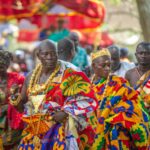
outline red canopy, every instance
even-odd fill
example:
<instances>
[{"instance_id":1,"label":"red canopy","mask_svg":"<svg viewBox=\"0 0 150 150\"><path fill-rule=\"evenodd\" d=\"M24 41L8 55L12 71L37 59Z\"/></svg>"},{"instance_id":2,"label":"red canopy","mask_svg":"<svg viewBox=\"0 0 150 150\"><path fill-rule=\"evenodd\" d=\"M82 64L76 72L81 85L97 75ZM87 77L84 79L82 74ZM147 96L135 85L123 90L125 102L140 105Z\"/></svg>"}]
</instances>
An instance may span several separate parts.
<instances>
[{"instance_id":1,"label":"red canopy","mask_svg":"<svg viewBox=\"0 0 150 150\"><path fill-rule=\"evenodd\" d=\"M55 0L53 4L53 7L45 14L36 14L31 18L32 22L36 24L40 27L44 28L49 27L52 23L53 25L57 22L57 18L62 17L67 21L66 27L70 29L85 29L90 28L90 29L94 28L94 29L98 27L103 23L105 15L105 8L102 2L101 2L97 0Z\"/></svg>"},{"instance_id":2,"label":"red canopy","mask_svg":"<svg viewBox=\"0 0 150 150\"><path fill-rule=\"evenodd\" d=\"M61 4L62 5L79 13L84 14L84 15L94 19L98 19L99 21L99 19L103 20L104 19L104 15L105 11L103 3L97 0L66 0L68 1L64 0L56 0L57 5L58 4Z\"/></svg>"},{"instance_id":3,"label":"red canopy","mask_svg":"<svg viewBox=\"0 0 150 150\"><path fill-rule=\"evenodd\" d=\"M3 20L15 18L21 18L33 16L39 9L42 6L40 5L46 1L44 0L0 0L0 20Z\"/></svg>"},{"instance_id":4,"label":"red canopy","mask_svg":"<svg viewBox=\"0 0 150 150\"><path fill-rule=\"evenodd\" d=\"M99 45L100 43L101 47L107 47L113 44L114 42L112 38L111 38L107 32L102 32L102 33L97 31L93 32L89 34L90 33L85 33L77 31L78 32L80 36L80 40L83 46L84 45L89 44L94 45L92 44L96 45ZM38 40L39 30L21 30L19 36L18 40L21 41L32 42Z\"/></svg>"},{"instance_id":5,"label":"red canopy","mask_svg":"<svg viewBox=\"0 0 150 150\"><path fill-rule=\"evenodd\" d=\"M68 21L68 23L67 28L72 29L80 29L91 28L95 28L101 25L103 22L105 15L105 9L103 3L98 0L0 0L0 20L5 20L15 18L19 19L21 18L25 18L27 17L31 19L33 23L37 24L40 27L47 27L51 24L57 21L55 19L61 16L65 17ZM49 11L46 13L43 11L52 10L49 8L54 8L51 6L56 6L54 5L59 5L63 7L65 8L63 9L68 9L67 13L62 12L61 10L57 13L53 11L53 12ZM43 23L43 17L44 15L44 20L46 20L46 23ZM33 16L32 18L30 17Z\"/></svg>"},{"instance_id":6,"label":"red canopy","mask_svg":"<svg viewBox=\"0 0 150 150\"><path fill-rule=\"evenodd\" d=\"M96 46L100 45L102 47L107 47L113 44L114 42L114 41L107 32L96 31L88 33L89 32L80 32L76 30L72 30L75 32L77 32L78 36L79 35L81 43L83 44L81 45L87 45L85 44L94 45L98 45Z\"/></svg>"},{"instance_id":7,"label":"red canopy","mask_svg":"<svg viewBox=\"0 0 150 150\"><path fill-rule=\"evenodd\" d=\"M99 42L103 43L103 45L108 45L112 43L113 41L109 36L105 36L105 33L101 34L100 32L96 32L96 28L101 26L104 20L105 14L105 8L102 1L96 0L49 0L52 2L51 7L47 13L36 13L31 17L30 18L31 22L37 25L41 28L46 28L50 26L51 25L56 25L57 21L58 18L63 17L66 21L66 28L72 30L76 29L80 31L83 35L82 42L84 43L85 41L90 44L95 43L96 39L97 36L99 40ZM19 40L25 40L30 41L37 40L38 36L39 30L30 31L26 30L21 30L20 33ZM45 0L45 3L42 4L43 7L48 7L45 9L49 9L49 5L46 5L48 0L47 1ZM37 0L24 0L24 1L28 2L32 2ZM39 4L42 0L38 0ZM23 0L20 1L22 1L22 3L23 5ZM106 41L108 42L106 44L105 40Z\"/></svg>"}]
</instances>

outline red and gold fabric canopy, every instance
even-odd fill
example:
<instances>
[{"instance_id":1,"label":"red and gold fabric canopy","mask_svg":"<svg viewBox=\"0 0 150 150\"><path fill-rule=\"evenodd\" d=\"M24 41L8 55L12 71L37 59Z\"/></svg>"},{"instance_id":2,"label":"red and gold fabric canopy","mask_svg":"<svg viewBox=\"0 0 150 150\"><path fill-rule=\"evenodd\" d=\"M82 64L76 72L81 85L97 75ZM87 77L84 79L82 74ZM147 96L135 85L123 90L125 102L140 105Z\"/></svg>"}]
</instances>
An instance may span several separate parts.
<instances>
[{"instance_id":1,"label":"red and gold fabric canopy","mask_svg":"<svg viewBox=\"0 0 150 150\"><path fill-rule=\"evenodd\" d=\"M67 21L67 23L66 27L70 29L90 29L94 28L94 29L98 27L103 23L105 15L105 8L102 1L96 0L56 0L52 3L53 5L53 7L45 14L36 14L31 18L33 23L37 24L40 27L45 28L43 27L48 27L52 24L56 23L57 22L57 18L62 17ZM45 20L43 21L40 20Z\"/></svg>"},{"instance_id":2,"label":"red and gold fabric canopy","mask_svg":"<svg viewBox=\"0 0 150 150\"><path fill-rule=\"evenodd\" d=\"M24 18L29 18L31 22L35 24L40 28L47 28L51 25L56 25L57 21L58 18L63 17L67 22L65 27L71 30L75 30L73 29L80 30L86 38L87 36L89 31L94 30L98 27L100 27L104 20L105 14L105 8L102 1L98 0L0 0L0 20L9 20L13 18L19 19ZM20 39L27 39L25 38L26 36L29 41L37 40L38 36L39 30L30 31L32 30L27 30L25 31L20 31ZM88 38L90 43L94 42L94 38ZM32 36L27 36L30 34Z\"/></svg>"},{"instance_id":3,"label":"red and gold fabric canopy","mask_svg":"<svg viewBox=\"0 0 150 150\"><path fill-rule=\"evenodd\" d=\"M94 19L100 19L102 18L103 20L105 11L103 3L98 0L66 0L68 1L64 0L56 0L56 3L59 4L60 4L75 11L79 13L84 14L84 15Z\"/></svg>"},{"instance_id":4,"label":"red and gold fabric canopy","mask_svg":"<svg viewBox=\"0 0 150 150\"><path fill-rule=\"evenodd\" d=\"M0 0L0 20L9 20L15 18L19 18L30 17L34 15L41 7L41 5L47 0Z\"/></svg>"},{"instance_id":5,"label":"red and gold fabric canopy","mask_svg":"<svg viewBox=\"0 0 150 150\"><path fill-rule=\"evenodd\" d=\"M51 24L55 22L56 18L61 17L65 17L68 21L68 26L66 26L70 29L80 29L91 28L95 28L101 25L103 22L105 15L105 10L104 6L102 2L98 0L0 0L0 20L6 20L14 18L20 19L23 18L31 18L32 22L37 24L39 27L47 27ZM57 13L54 11L52 12L47 10L51 10L55 5L59 5L63 7L68 10L67 13L58 10ZM47 21L45 25L43 26L43 15Z\"/></svg>"}]
</instances>

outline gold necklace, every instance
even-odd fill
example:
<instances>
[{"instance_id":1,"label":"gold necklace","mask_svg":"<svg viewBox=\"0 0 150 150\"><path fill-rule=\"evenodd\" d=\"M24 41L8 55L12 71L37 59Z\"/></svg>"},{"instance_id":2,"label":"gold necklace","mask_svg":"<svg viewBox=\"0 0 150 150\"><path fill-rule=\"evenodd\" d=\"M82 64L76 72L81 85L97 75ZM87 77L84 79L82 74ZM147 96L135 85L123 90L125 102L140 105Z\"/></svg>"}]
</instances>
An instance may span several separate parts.
<instances>
[{"instance_id":1,"label":"gold necklace","mask_svg":"<svg viewBox=\"0 0 150 150\"><path fill-rule=\"evenodd\" d=\"M34 90L33 88L37 82L40 76L42 70L42 66L40 63L35 69L33 72L32 77L31 75L31 79L29 83L29 87L28 90L29 94L36 94L40 91L33 91L35 92L31 91ZM39 150L41 149L41 145L40 141L41 143L40 139L37 134L38 134L39 129L41 120L41 116L40 116L38 121L37 124L37 129L35 132L35 127L34 127L32 119L32 115L31 114L30 119L32 127L33 130L35 135L33 139L33 143L34 147L35 150ZM60 65L57 65L56 69L54 71L50 76L47 81L46 80L45 86L43 90L45 90L47 92L49 86L52 81L52 80L56 74L59 70L60 69Z\"/></svg>"},{"instance_id":2,"label":"gold necklace","mask_svg":"<svg viewBox=\"0 0 150 150\"><path fill-rule=\"evenodd\" d=\"M36 86L35 88L35 86L37 83L40 77L42 70L42 66L40 63L35 69L32 74L29 84L28 91L30 95L35 95L42 91L45 91L46 93L48 86L49 88L49 85L56 74L59 70L60 69L60 65L57 65L56 69L54 71L50 76L46 82L45 81L44 85Z\"/></svg>"}]
</instances>

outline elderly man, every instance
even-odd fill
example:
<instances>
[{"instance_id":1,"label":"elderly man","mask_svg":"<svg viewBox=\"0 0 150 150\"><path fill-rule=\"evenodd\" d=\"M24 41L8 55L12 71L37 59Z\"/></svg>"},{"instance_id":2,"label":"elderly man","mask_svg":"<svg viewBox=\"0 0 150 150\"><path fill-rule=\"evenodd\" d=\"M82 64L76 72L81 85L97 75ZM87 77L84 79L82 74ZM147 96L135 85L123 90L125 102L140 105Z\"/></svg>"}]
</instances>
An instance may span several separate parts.
<instances>
[{"instance_id":1,"label":"elderly man","mask_svg":"<svg viewBox=\"0 0 150 150\"><path fill-rule=\"evenodd\" d=\"M97 135L95 141L93 145L92 150L138 150L144 150L148 149L149 143L150 134L149 129L149 121L147 113L143 109L142 105L137 92L132 88L128 86L128 82L123 78L115 75L110 74L111 68L111 55L107 49L103 49L92 54L92 65L94 73L93 82L93 88L99 103L98 109L96 111L97 116L99 124L97 126Z\"/></svg>"},{"instance_id":2,"label":"elderly man","mask_svg":"<svg viewBox=\"0 0 150 150\"><path fill-rule=\"evenodd\" d=\"M26 79L21 95L15 99L10 100L16 107L25 105L25 114L22 119L27 125L23 132L23 137L19 146L19 150L25 149L29 150L55 150L59 149L64 150L68 149L78 150L82 148L86 148L93 143L94 138L95 134L93 129L88 122L88 116L96 109L97 105L97 101L95 100L94 93L91 89L91 85L87 77L81 72L75 72L72 68L68 68L65 64L57 59L57 50L55 45L49 40L44 40L46 41L41 42L37 49L38 50L37 55L41 62ZM16 95L13 92L12 95Z\"/></svg>"}]
</instances>

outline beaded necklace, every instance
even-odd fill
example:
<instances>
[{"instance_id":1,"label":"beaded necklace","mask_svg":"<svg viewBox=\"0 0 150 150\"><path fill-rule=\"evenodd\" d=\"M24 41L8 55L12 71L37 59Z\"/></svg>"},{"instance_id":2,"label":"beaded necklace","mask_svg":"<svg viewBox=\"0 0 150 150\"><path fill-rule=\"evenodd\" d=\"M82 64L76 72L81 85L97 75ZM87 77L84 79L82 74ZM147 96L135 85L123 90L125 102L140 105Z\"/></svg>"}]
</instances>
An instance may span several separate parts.
<instances>
[{"instance_id":1,"label":"beaded necklace","mask_svg":"<svg viewBox=\"0 0 150 150\"><path fill-rule=\"evenodd\" d=\"M42 66L40 63L35 69L33 72L30 80L28 89L29 95L35 95L39 93L41 91L45 91L45 94L48 90L48 88L52 81L52 80L55 76L59 70L60 69L60 65L57 65L56 69L54 71L50 76L43 86L40 87L42 88L34 88L38 81L40 77L42 70ZM38 133L40 125L41 119L43 117L39 117L39 120L37 122L37 128L33 125L32 116L31 114L30 116L30 120L32 127L33 130L35 135L34 136L33 141L34 149L40 149L41 147L41 142L39 136L38 138Z\"/></svg>"},{"instance_id":2,"label":"beaded necklace","mask_svg":"<svg viewBox=\"0 0 150 150\"><path fill-rule=\"evenodd\" d=\"M42 70L42 66L40 63L35 69L33 72L30 80L28 89L29 95L36 95L40 92L45 91L46 93L49 86L52 81L52 80L55 76L59 70L60 69L60 65L57 65L56 69L54 71L43 85L37 86L35 88L36 83L37 84L41 74Z\"/></svg>"}]
</instances>

